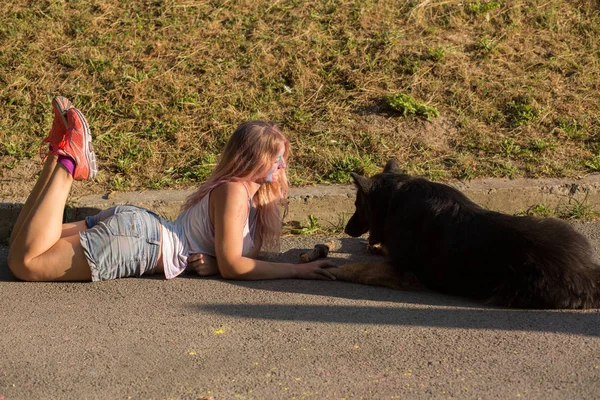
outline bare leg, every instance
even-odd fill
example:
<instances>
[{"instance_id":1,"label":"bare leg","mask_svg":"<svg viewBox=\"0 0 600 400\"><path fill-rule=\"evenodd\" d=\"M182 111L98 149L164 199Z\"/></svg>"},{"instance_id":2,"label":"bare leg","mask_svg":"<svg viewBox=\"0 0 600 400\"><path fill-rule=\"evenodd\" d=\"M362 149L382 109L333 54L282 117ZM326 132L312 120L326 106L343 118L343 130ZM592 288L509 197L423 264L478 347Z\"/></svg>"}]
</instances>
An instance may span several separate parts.
<instances>
[{"instance_id":1,"label":"bare leg","mask_svg":"<svg viewBox=\"0 0 600 400\"><path fill-rule=\"evenodd\" d=\"M62 238L74 235L79 234L80 231L88 229L84 219L79 221L73 222L63 224L62 227L61 238Z\"/></svg>"},{"instance_id":2,"label":"bare leg","mask_svg":"<svg viewBox=\"0 0 600 400\"><path fill-rule=\"evenodd\" d=\"M11 244L21 229L23 222L29 214L39 198L43 190L48 182L57 162L57 156L53 154L49 154L44 162L42 170L35 185L20 212L11 233L9 245ZM87 228L85 221L72 222L63 224L62 229L61 237L65 237L74 235Z\"/></svg>"},{"instance_id":3,"label":"bare leg","mask_svg":"<svg viewBox=\"0 0 600 400\"><path fill-rule=\"evenodd\" d=\"M78 235L73 235L62 238L63 233L62 218L65 205L73 180L71 174L60 164L54 163L54 167L35 203L27 205L29 210L28 215L21 220L19 229L12 238L8 261L10 268L17 278L24 280L41 280L45 281L60 280L91 280L91 271L82 250Z\"/></svg>"},{"instance_id":4,"label":"bare leg","mask_svg":"<svg viewBox=\"0 0 600 400\"><path fill-rule=\"evenodd\" d=\"M57 156L51 153L46 159L39 177L36 183L19 214L10 236L9 245L12 245L14 239L20 231L23 223L31 211L33 207L37 202L41 194L49 180L52 173L53 172L57 162Z\"/></svg>"}]
</instances>

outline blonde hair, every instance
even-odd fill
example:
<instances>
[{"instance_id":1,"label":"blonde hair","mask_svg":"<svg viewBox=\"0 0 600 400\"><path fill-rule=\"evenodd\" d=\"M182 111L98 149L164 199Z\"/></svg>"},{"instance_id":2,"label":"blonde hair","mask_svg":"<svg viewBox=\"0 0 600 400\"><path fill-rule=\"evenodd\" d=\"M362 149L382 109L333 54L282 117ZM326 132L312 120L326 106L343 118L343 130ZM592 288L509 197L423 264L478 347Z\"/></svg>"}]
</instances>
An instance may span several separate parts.
<instances>
[{"instance_id":1,"label":"blonde hair","mask_svg":"<svg viewBox=\"0 0 600 400\"><path fill-rule=\"evenodd\" d=\"M207 180L192 194L188 197L183 207L184 211L196 204L214 188L222 183L252 181L263 179L273 164L273 160L278 156L280 145L284 144L284 152L283 159L286 164L290 154L289 142L274 122L253 120L240 124L228 141L216 167ZM255 197L258 214L258 233L262 239L263 247L268 251L279 251L279 239L282 227L282 217L279 211L279 206L283 206L283 211L287 213L288 180L284 169L277 170L277 179L273 182L262 183Z\"/></svg>"}]
</instances>

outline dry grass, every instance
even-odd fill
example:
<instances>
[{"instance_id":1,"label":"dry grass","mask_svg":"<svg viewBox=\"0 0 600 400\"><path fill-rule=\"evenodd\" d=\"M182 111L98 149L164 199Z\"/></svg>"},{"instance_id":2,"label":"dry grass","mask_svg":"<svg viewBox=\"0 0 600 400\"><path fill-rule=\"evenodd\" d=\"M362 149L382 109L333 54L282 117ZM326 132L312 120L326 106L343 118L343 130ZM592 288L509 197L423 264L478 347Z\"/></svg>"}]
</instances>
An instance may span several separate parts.
<instances>
[{"instance_id":1,"label":"dry grass","mask_svg":"<svg viewBox=\"0 0 600 400\"><path fill-rule=\"evenodd\" d=\"M119 190L194 186L210 172L225 141L236 125L245 119L260 118L278 121L294 145L290 175L293 183L346 182L350 171L368 173L377 172L389 157L395 156L408 171L437 179L468 179L481 176L528 177L574 176L600 170L600 11L597 0L511 1L389 1L284 1L224 0L220 1L18 0L0 4L0 161L2 171L37 155L38 145L51 124L51 97L57 93L71 98L90 120L102 169L96 188ZM440 113L429 120L393 110L385 99L404 93Z\"/></svg>"}]
</instances>

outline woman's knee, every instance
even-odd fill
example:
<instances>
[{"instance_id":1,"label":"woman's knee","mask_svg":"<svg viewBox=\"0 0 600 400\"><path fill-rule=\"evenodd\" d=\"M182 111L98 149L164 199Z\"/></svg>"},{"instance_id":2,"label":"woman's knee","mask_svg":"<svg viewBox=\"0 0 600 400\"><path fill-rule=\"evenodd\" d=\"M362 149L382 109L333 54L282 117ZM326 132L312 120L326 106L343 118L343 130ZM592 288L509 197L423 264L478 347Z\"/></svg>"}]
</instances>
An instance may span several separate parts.
<instances>
[{"instance_id":1,"label":"woman's knee","mask_svg":"<svg viewBox=\"0 0 600 400\"><path fill-rule=\"evenodd\" d=\"M31 259L27 259L23 254L19 254L18 252L11 249L8 256L8 264L9 268L15 277L20 280L27 281L40 281L44 280L42 275L39 273L39 269L35 267L35 263Z\"/></svg>"}]
</instances>

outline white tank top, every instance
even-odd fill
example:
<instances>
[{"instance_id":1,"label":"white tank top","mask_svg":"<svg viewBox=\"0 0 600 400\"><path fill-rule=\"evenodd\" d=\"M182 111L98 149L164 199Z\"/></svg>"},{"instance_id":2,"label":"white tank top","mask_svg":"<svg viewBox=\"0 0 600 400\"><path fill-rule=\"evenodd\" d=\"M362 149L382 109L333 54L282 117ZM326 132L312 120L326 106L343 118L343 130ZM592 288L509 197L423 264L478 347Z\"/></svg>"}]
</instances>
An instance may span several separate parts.
<instances>
[{"instance_id":1,"label":"white tank top","mask_svg":"<svg viewBox=\"0 0 600 400\"><path fill-rule=\"evenodd\" d=\"M187 259L190 254L205 254L216 257L215 247L214 228L210 220L209 211L210 192L197 203L181 213L175 221L161 219L162 227L162 251L165 275L166 279L171 279L181 274L187 268ZM243 230L243 248L242 255L246 256L254 247L254 237L256 225L257 210L253 205L247 189L244 185L248 194L248 200L249 214Z\"/></svg>"}]
</instances>

